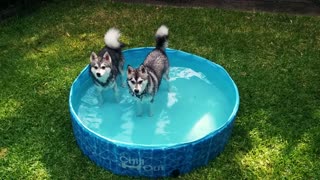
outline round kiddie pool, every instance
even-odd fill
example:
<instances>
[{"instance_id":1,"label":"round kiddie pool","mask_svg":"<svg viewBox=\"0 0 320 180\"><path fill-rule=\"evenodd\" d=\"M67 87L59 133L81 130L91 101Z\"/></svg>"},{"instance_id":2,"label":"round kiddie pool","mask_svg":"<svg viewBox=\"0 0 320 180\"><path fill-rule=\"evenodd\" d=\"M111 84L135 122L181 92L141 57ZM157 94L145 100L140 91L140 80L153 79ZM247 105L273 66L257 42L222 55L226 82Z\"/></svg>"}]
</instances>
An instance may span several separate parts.
<instances>
[{"instance_id":1,"label":"round kiddie pool","mask_svg":"<svg viewBox=\"0 0 320 180\"><path fill-rule=\"evenodd\" d=\"M72 85L69 100L69 104L74 133L77 143L84 154L97 164L111 171L116 174L134 176L157 177L175 176L186 173L197 167L205 165L223 150L231 133L232 127L239 105L239 95L236 85L226 71L220 66L201 57L181 51L172 49L166 49L170 64L170 88L168 92L168 84L164 79L155 98L153 108L153 117L145 113L141 116L136 116L135 101L129 92L128 88L120 88L120 102L115 101L112 90L104 91L104 103L99 105L94 84L89 74L88 66L81 72ZM136 48L124 51L126 63L125 68L129 64L134 67L138 67L153 48Z\"/></svg>"}]
</instances>

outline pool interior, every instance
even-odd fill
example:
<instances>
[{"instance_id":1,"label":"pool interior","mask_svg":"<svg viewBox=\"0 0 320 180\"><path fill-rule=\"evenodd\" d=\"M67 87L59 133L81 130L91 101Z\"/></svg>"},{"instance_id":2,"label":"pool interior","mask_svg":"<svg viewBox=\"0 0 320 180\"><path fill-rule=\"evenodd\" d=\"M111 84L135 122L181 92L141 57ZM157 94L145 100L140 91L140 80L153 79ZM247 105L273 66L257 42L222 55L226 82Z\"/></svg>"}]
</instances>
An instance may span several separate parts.
<instances>
[{"instance_id":1,"label":"pool interior","mask_svg":"<svg viewBox=\"0 0 320 180\"><path fill-rule=\"evenodd\" d=\"M136 116L136 109L135 100L129 93L128 88L120 88L120 102L116 102L112 90L104 91L104 97L105 101L101 106L98 102L96 90L92 81L89 76L88 71L84 71L86 78L81 82L81 86L74 92L72 101L74 109L81 123L87 128L98 135L114 142L131 145L152 146L166 146L192 142L204 137L209 134L216 131L226 124L233 112L236 104L236 94L234 86L226 72L216 65L204 60L198 61L194 61L188 60L196 58L193 56L180 56L175 53L168 53L170 64L170 90L168 90L167 82L163 80L158 93L155 98L153 109L153 116L148 116L146 104L144 106L144 114L140 117ZM131 54L129 55L125 53L127 64L137 67L141 63L137 59L143 60L145 53Z\"/></svg>"}]
</instances>

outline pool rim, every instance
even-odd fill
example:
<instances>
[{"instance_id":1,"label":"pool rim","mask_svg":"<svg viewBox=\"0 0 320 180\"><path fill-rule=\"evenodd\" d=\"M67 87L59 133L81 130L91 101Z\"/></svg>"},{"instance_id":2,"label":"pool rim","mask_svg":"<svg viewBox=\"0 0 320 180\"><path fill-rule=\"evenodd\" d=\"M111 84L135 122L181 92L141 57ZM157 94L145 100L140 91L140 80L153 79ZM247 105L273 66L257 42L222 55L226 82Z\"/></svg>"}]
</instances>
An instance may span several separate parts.
<instances>
[{"instance_id":1,"label":"pool rim","mask_svg":"<svg viewBox=\"0 0 320 180\"><path fill-rule=\"evenodd\" d=\"M234 89L236 98L235 103L233 110L228 119L222 126L217 129L198 139L191 141L187 142L170 144L164 145L165 144L157 145L143 145L139 144L127 143L105 137L97 133L86 126L80 119L74 109L72 105L73 90L76 82L79 80L84 73L89 70L89 64L81 71L73 82L70 89L69 98L69 107L71 115L76 122L83 127L84 130L88 132L88 134L93 135L104 141L110 142L122 147L130 148L143 149L157 149L172 148L176 148L183 147L189 144L195 144L214 137L218 133L222 131L228 127L234 121L238 111L239 107L240 100L239 93L238 89L235 83L227 71L220 65L214 62L200 56L179 50L176 49L166 48L166 52L177 52L185 55L197 57L192 60L201 61L205 61L201 63L206 63L210 66L215 66L223 71L227 77L230 81ZM141 47L137 48L133 48L124 50L123 53L126 53L130 51L152 50L155 47Z\"/></svg>"}]
</instances>

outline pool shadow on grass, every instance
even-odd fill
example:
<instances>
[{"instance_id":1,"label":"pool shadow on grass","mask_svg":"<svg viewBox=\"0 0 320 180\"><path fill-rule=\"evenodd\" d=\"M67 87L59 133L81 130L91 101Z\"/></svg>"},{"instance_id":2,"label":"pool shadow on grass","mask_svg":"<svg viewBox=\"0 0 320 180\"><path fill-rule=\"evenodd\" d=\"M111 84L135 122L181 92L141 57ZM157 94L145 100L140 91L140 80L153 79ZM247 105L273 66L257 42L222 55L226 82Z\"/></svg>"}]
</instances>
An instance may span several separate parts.
<instances>
[{"instance_id":1,"label":"pool shadow on grass","mask_svg":"<svg viewBox=\"0 0 320 180\"><path fill-rule=\"evenodd\" d=\"M320 110L317 106L319 103L319 97L316 93L316 86L311 83L304 88L297 89L294 83L287 84L282 82L278 82L282 89L270 89L263 92L255 90L263 87L267 89L267 87L253 79L250 80L256 81L256 86L245 86L244 80L236 80L240 93L241 98L239 111L236 119L231 137L224 150L217 158L213 160L206 166L199 169L195 170L196 174L218 174L218 178L233 179L237 179L245 177L258 178L264 174L267 176L277 176L285 172L286 169L296 173L292 174L287 174L283 177L290 177L296 175L300 177L318 177L317 173L317 169L319 154L320 136L318 123L320 119ZM229 171L229 166L232 166L232 177ZM268 170L262 168L268 167ZM306 170L302 167L308 167Z\"/></svg>"},{"instance_id":2,"label":"pool shadow on grass","mask_svg":"<svg viewBox=\"0 0 320 180\"><path fill-rule=\"evenodd\" d=\"M320 101L320 90L319 61L315 60L319 58L319 52L315 43L310 40L298 51L293 51L291 47L300 46L301 37L305 36L310 31L302 31L296 34L294 27L282 32L280 28L275 30L281 34L289 32L297 39L283 37L279 39L273 37L269 38L276 46L265 50L266 47L259 48L261 41L267 40L264 36L260 36L258 32L243 32L238 34L226 33L213 28L212 41L216 40L212 46L204 40L199 42L196 38L190 37L190 46L183 48L198 47L190 51L220 63L226 68L238 87L240 95L240 106L231 137L225 149L218 158L210 162L209 165L196 172L204 175L209 169L228 179L229 169L223 166L230 164L235 173L234 177L255 177L259 175L293 177L293 173L284 174L288 171L292 171L300 177L319 177L315 167L319 166L319 151L320 127L318 123L320 119L319 107ZM274 23L271 27L269 24L266 28L274 28L282 23ZM218 37L214 38L217 34L226 40L222 42ZM314 38L310 34L310 39ZM269 33L268 29L265 33Z\"/></svg>"},{"instance_id":3,"label":"pool shadow on grass","mask_svg":"<svg viewBox=\"0 0 320 180\"><path fill-rule=\"evenodd\" d=\"M19 179L22 177L35 177L34 172L43 172L38 178L52 177L66 179L71 179L77 176L85 177L91 177L94 179L101 177L114 177L109 172L99 168L84 156L78 147L74 138L72 128L68 105L69 90L73 81L81 70L87 64L83 60L83 55L68 48L69 47L56 49L54 43L62 40L58 38L53 41L44 39L49 35L39 33L41 35L37 41L45 43L37 46L37 43L28 45L23 48L17 45L20 41L15 43L11 42L0 47L2 52L1 65L3 68L0 73L1 81L0 83L2 88L0 94L1 98L0 135L0 151L4 150L4 155L0 157L6 159L4 166L0 165L4 173L2 177L14 178ZM82 172L92 172L84 175L83 176ZM12 168L16 172L12 175ZM46 50L42 51L43 46ZM30 167L34 168L30 171Z\"/></svg>"},{"instance_id":4,"label":"pool shadow on grass","mask_svg":"<svg viewBox=\"0 0 320 180\"><path fill-rule=\"evenodd\" d=\"M266 166L276 171L272 175L278 177L288 169L294 168L296 161L298 167L304 165L307 169L297 175L310 174L311 178L317 172L320 141L319 128L319 84L320 80L318 70L319 64L311 63L307 59L319 60L318 51L314 51L315 56L309 56L313 49L308 47L308 51L303 52L306 59L297 59L301 54L289 54L287 58L288 64L275 64L270 67L266 64L254 62L258 60L246 51L237 51L228 41L230 50L220 52L230 60L224 62L238 86L240 93L240 108L236 119L231 137L224 150L216 159L210 161L209 165L191 172L189 176L198 176L212 172L228 180L231 171L235 178L248 177L254 177L261 172L254 169L254 164L245 159L245 156L253 156L254 150L258 149L260 144L270 150L277 150L278 158L270 154L270 159L265 157L269 155L265 151L255 152L263 156L260 161L265 162L267 158L272 167ZM1 103L6 105L5 110L1 117L0 142L1 147L8 148L6 157L16 156L28 166L38 162L42 163L44 171L53 177L59 177L70 178L78 176L84 178L93 177L113 177L108 172L98 168L82 154L75 142L72 130L68 107L68 96L70 87L73 80L82 68L74 71L73 67L80 67L86 64L81 62L82 56L78 52L70 51L69 57L56 57L57 54L67 54L61 50L49 55L29 47L23 47L18 43L0 47L2 51L1 67L5 67L0 71L1 83ZM26 58L23 53L43 54L38 58ZM276 50L282 53L288 53L285 48L291 49L285 45ZM227 56L233 52L238 52L243 55L238 57ZM227 35L220 41L221 48L226 46L222 40L231 39ZM24 169L17 169L21 176L28 172ZM256 45L247 43L246 48ZM276 54L280 59L284 54ZM289 165L281 165L285 160ZM209 49L214 54L217 50ZM269 174L261 169L262 174ZM58 74L56 77L48 72ZM217 36L221 36L221 32L217 32ZM237 59L237 64L231 61ZM256 49L254 54L259 54ZM201 48L201 42L197 47Z\"/></svg>"},{"instance_id":5,"label":"pool shadow on grass","mask_svg":"<svg viewBox=\"0 0 320 180\"><path fill-rule=\"evenodd\" d=\"M313 65L309 63L303 64L304 68L298 68L305 59L298 59L282 66L276 65L270 68L272 72L265 69L264 67L245 65L241 62L231 68L239 72L231 72L240 92L240 108L229 144L227 144L226 151L210 164L213 171L221 171L222 177L228 173L220 162L229 162L238 167L240 177L255 177L259 174L265 174L269 176L274 176L283 175L287 177L296 175L300 177L318 177L316 168L320 163L316 160L319 156L319 142L320 137L319 128L320 113L318 105L320 101L319 85L320 79L316 69ZM295 173L284 174L287 169ZM255 163L259 163L261 169L257 169Z\"/></svg>"}]
</instances>

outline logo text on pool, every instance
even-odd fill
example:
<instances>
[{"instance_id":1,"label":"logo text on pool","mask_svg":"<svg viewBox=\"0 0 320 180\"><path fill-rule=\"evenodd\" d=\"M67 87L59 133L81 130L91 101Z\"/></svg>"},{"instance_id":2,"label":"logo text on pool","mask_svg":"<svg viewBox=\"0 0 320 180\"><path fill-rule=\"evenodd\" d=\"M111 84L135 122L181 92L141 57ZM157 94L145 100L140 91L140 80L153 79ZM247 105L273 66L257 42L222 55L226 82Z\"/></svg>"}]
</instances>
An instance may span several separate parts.
<instances>
[{"instance_id":1,"label":"logo text on pool","mask_svg":"<svg viewBox=\"0 0 320 180\"><path fill-rule=\"evenodd\" d=\"M123 153L120 157L120 165L122 168L129 169L134 169L140 171L140 170L149 171L162 171L164 170L164 166L163 165L159 165L155 166L145 164L145 160L141 158L134 158L127 156L124 154Z\"/></svg>"}]
</instances>

